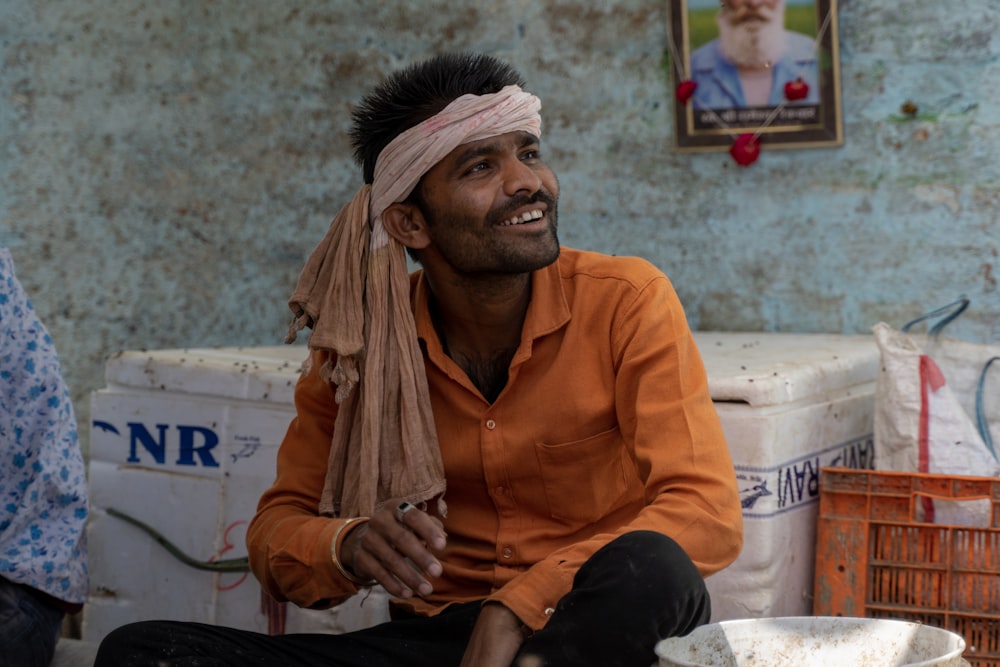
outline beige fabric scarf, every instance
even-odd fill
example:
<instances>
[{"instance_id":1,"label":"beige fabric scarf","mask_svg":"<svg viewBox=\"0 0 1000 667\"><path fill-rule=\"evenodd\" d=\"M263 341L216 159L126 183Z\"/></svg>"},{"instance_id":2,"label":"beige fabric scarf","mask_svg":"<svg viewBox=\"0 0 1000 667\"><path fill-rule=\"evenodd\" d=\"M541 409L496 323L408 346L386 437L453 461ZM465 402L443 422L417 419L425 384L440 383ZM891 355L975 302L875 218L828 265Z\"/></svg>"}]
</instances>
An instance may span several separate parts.
<instances>
[{"instance_id":1,"label":"beige fabric scarf","mask_svg":"<svg viewBox=\"0 0 1000 667\"><path fill-rule=\"evenodd\" d=\"M405 200L424 174L459 145L514 131L524 131L540 137L540 100L516 86L509 86L494 94L461 96L436 115L400 134L377 156L373 185L365 185L334 219L326 235L310 256L288 304L294 315L285 342L294 342L298 330L310 327L309 348L333 351L337 364L319 369L324 379L334 383L339 406L319 513L330 516L369 516L389 499L404 499L417 504L437 497L439 513L444 514L444 473L433 420L424 364L411 308L405 247L388 235L382 223L382 213L390 204Z\"/></svg>"}]
</instances>

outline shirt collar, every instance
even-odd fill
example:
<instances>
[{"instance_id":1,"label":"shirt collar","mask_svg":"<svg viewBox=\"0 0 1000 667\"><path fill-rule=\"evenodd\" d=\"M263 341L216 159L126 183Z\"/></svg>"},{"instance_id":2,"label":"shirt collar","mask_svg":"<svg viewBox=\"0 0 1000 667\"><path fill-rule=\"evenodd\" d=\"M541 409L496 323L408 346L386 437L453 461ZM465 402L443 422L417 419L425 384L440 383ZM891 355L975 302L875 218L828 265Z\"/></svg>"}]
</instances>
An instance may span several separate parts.
<instances>
[{"instance_id":1,"label":"shirt collar","mask_svg":"<svg viewBox=\"0 0 1000 667\"><path fill-rule=\"evenodd\" d=\"M514 361L520 360L524 354L530 357L530 344L533 340L556 331L567 324L571 315L561 276L561 259L532 273L532 293L522 331L522 342ZM414 314L418 338L432 361L441 366L445 356L431 317L429 308L430 292L424 271L418 270L411 275L411 304Z\"/></svg>"}]
</instances>

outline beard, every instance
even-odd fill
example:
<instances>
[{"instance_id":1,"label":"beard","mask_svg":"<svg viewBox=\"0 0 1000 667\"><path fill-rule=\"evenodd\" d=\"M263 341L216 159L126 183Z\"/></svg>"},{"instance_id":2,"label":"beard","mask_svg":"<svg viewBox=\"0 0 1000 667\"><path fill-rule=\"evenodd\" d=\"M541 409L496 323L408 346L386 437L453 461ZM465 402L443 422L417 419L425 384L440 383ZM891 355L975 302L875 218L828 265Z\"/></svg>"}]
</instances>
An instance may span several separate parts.
<instances>
[{"instance_id":1,"label":"beard","mask_svg":"<svg viewBox=\"0 0 1000 667\"><path fill-rule=\"evenodd\" d=\"M531 195L514 196L502 205L489 210L483 219L477 220L461 214L434 210L422 201L418 201L434 244L443 258L458 272L472 274L512 275L531 272L552 264L559 257L559 245L557 233L558 198L543 188ZM494 234L504 220L508 220L518 209L539 203L546 204L547 227L533 234L519 234L512 240ZM481 233L467 233L481 228Z\"/></svg>"},{"instance_id":2,"label":"beard","mask_svg":"<svg viewBox=\"0 0 1000 667\"><path fill-rule=\"evenodd\" d=\"M719 46L725 58L740 68L758 69L765 68L779 60L785 49L784 10L784 3L780 3L773 9L762 7L755 9L744 7L735 10L724 6L717 16L717 21L720 31Z\"/></svg>"}]
</instances>

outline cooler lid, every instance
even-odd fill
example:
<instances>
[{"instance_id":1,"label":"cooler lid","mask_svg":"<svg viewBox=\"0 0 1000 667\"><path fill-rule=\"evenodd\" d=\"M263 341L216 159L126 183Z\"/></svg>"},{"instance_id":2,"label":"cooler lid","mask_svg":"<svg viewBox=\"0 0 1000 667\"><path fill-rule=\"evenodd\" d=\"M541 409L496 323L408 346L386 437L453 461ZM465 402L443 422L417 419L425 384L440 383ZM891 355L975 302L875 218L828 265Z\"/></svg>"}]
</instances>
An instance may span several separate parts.
<instances>
[{"instance_id":1,"label":"cooler lid","mask_svg":"<svg viewBox=\"0 0 1000 667\"><path fill-rule=\"evenodd\" d=\"M805 400L876 381L881 356L873 336L861 335L721 332L695 332L694 336L706 366L711 396L714 401L740 401L755 407L773 406Z\"/></svg>"},{"instance_id":2,"label":"cooler lid","mask_svg":"<svg viewBox=\"0 0 1000 667\"><path fill-rule=\"evenodd\" d=\"M760 407L790 403L875 381L881 359L873 335L799 334L762 332L693 332L706 367L711 397L716 401L737 401ZM235 399L292 403L295 384L308 351L304 345L123 351L109 358L105 367L105 379L108 385Z\"/></svg>"},{"instance_id":3,"label":"cooler lid","mask_svg":"<svg viewBox=\"0 0 1000 667\"><path fill-rule=\"evenodd\" d=\"M136 350L120 352L110 357L105 366L105 379L109 387L122 387L234 399L292 404L295 385L308 352L304 345L282 345L278 346L149 350Z\"/></svg>"}]
</instances>

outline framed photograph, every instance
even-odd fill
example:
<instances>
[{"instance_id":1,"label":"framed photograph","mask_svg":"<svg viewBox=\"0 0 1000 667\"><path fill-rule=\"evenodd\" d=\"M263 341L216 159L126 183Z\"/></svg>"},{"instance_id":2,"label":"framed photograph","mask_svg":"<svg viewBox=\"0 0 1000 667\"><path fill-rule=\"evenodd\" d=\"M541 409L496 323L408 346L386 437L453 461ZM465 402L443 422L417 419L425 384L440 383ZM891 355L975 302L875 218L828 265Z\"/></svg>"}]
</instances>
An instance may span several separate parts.
<instances>
[{"instance_id":1,"label":"framed photograph","mask_svg":"<svg viewBox=\"0 0 1000 667\"><path fill-rule=\"evenodd\" d=\"M675 94L676 147L681 151L728 150L738 136L751 134L760 145L770 148L793 148L835 146L843 144L839 55L835 0L668 0L670 58Z\"/></svg>"}]
</instances>

